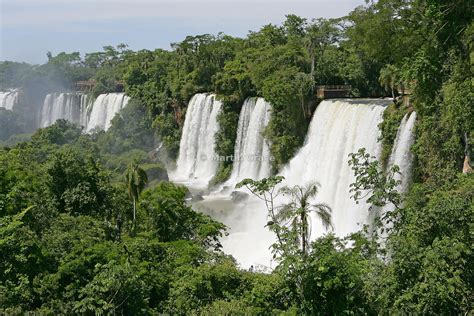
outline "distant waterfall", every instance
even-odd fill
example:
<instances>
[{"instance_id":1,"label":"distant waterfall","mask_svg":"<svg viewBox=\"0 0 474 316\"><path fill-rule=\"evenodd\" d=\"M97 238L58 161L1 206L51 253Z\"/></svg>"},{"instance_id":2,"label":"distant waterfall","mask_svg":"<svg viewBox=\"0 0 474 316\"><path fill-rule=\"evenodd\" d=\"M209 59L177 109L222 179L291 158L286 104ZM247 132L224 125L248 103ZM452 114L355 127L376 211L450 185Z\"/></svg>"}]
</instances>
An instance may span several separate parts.
<instances>
[{"instance_id":1,"label":"distant waterfall","mask_svg":"<svg viewBox=\"0 0 474 316\"><path fill-rule=\"evenodd\" d=\"M237 136L234 153L234 160L232 173L227 184L234 186L238 182L246 178L258 180L269 176L271 172L270 149L268 144L263 135L264 130L269 122L271 114L271 105L262 98L248 98L244 103L240 114L238 126Z\"/></svg>"},{"instance_id":2,"label":"distant waterfall","mask_svg":"<svg viewBox=\"0 0 474 316\"><path fill-rule=\"evenodd\" d=\"M130 98L122 93L109 93L99 95L92 105L92 107L86 128L86 132L91 132L96 129L107 130L111 126L111 122L114 117L120 110L126 106Z\"/></svg>"},{"instance_id":3,"label":"distant waterfall","mask_svg":"<svg viewBox=\"0 0 474 316\"><path fill-rule=\"evenodd\" d=\"M41 127L46 127L52 125L59 119L64 119L70 122L84 127L86 132L90 133L96 130L106 130L110 127L112 119L120 110L126 106L130 98L122 93L112 93L99 95L95 101L86 95L81 93L53 93L47 95L45 99L41 110L39 122Z\"/></svg>"},{"instance_id":4,"label":"distant waterfall","mask_svg":"<svg viewBox=\"0 0 474 316\"><path fill-rule=\"evenodd\" d=\"M281 172L289 185L303 184L311 182L317 182L321 185L318 196L316 201L327 203L332 209L332 223L337 235L342 236L361 229L363 224L368 223L369 216L367 204L362 200L358 205L350 198L349 185L354 182L354 175L348 164L348 155L363 147L372 155L380 157L381 145L377 141L379 134L378 126L382 119L383 111L390 101L380 100L356 100L326 100L321 102L317 109L311 122L304 146ZM324 231L319 220L313 218L313 238Z\"/></svg>"},{"instance_id":5,"label":"distant waterfall","mask_svg":"<svg viewBox=\"0 0 474 316\"><path fill-rule=\"evenodd\" d=\"M86 126L87 122L87 110L89 103L87 95L76 93L53 93L46 96L40 115L40 127L47 127L55 123L59 119L64 119L81 126Z\"/></svg>"},{"instance_id":6,"label":"distant waterfall","mask_svg":"<svg viewBox=\"0 0 474 316\"><path fill-rule=\"evenodd\" d=\"M405 193L407 190L410 183L412 170L413 156L411 148L415 141L414 128L417 116L416 111L411 113L407 113L403 118L398 129L391 155L389 159L388 168L394 165L398 165L400 169L400 174L397 174L395 178L402 182L398 189L400 193Z\"/></svg>"},{"instance_id":7,"label":"distant waterfall","mask_svg":"<svg viewBox=\"0 0 474 316\"><path fill-rule=\"evenodd\" d=\"M12 110L15 105L19 102L19 96L20 92L17 90L11 90L9 91L0 91L0 108L4 108L7 110Z\"/></svg>"},{"instance_id":8,"label":"distant waterfall","mask_svg":"<svg viewBox=\"0 0 474 316\"><path fill-rule=\"evenodd\" d=\"M215 156L215 135L219 128L217 117L222 107L222 103L216 99L214 94L205 94L201 93L193 96L189 103L186 114L180 145L179 156L177 162L177 167L175 177L179 181L190 181L206 185L215 174L217 169L218 162Z\"/></svg>"}]
</instances>

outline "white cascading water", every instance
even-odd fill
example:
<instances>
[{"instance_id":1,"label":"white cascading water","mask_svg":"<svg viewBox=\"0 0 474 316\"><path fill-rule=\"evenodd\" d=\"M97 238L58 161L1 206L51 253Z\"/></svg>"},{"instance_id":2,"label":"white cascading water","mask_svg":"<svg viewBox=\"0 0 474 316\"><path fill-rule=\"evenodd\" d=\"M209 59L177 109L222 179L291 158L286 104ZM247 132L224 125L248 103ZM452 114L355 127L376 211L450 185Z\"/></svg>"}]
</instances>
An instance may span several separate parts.
<instances>
[{"instance_id":1,"label":"white cascading water","mask_svg":"<svg viewBox=\"0 0 474 316\"><path fill-rule=\"evenodd\" d=\"M112 119L120 110L126 106L130 98L122 93L100 94L94 102L87 95L80 93L53 93L47 95L43 104L40 115L40 127L46 127L52 125L59 119L64 119L84 127L86 132L91 132L95 130L106 130L110 127Z\"/></svg>"},{"instance_id":2,"label":"white cascading water","mask_svg":"<svg viewBox=\"0 0 474 316\"><path fill-rule=\"evenodd\" d=\"M396 188L402 195L406 193L411 181L413 158L413 153L411 152L411 148L415 141L414 128L417 116L416 112L412 112L406 114L403 118L398 128L396 137L387 166L387 170L396 164L399 168L399 173L394 175L395 180L402 181ZM388 230L393 226L392 223L383 220L383 230L379 230L380 241L384 244L388 234ZM380 209L379 213L377 215L383 217L387 213L395 210L395 206L389 203Z\"/></svg>"},{"instance_id":3,"label":"white cascading water","mask_svg":"<svg viewBox=\"0 0 474 316\"><path fill-rule=\"evenodd\" d=\"M19 96L20 92L18 90L14 89L13 90L7 91L0 91L0 108L4 108L7 110L12 110L15 105L19 102Z\"/></svg>"},{"instance_id":4,"label":"white cascading water","mask_svg":"<svg viewBox=\"0 0 474 316\"><path fill-rule=\"evenodd\" d=\"M89 103L89 99L86 95L78 93L53 93L47 95L43 104L40 116L40 127L44 128L54 124L59 119L64 119L81 126L86 126L87 122L87 110Z\"/></svg>"},{"instance_id":5,"label":"white cascading water","mask_svg":"<svg viewBox=\"0 0 474 316\"><path fill-rule=\"evenodd\" d=\"M216 99L215 95L200 93L193 96L189 102L186 114L180 145L179 156L177 162L177 168L173 175L174 181L183 181L193 183L197 185L206 186L215 174L217 169L218 163L215 152L215 135L219 128L217 117L221 110L222 106L222 102Z\"/></svg>"},{"instance_id":6,"label":"white cascading water","mask_svg":"<svg viewBox=\"0 0 474 316\"><path fill-rule=\"evenodd\" d=\"M368 207L364 200L357 204L350 198L349 185L354 182L355 178L351 169L348 164L349 154L356 152L361 148L365 148L367 152L374 156L379 157L381 152L381 146L378 141L379 133L378 125L382 120L382 114L389 101L383 100L324 100L318 107L311 122L304 146L280 173L286 178L286 184L291 186L316 182L320 184L317 202L324 202L332 208L332 224L336 235L343 236L361 229L363 225L368 223L369 218ZM320 236L325 231L318 218L312 218L313 229L312 238Z\"/></svg>"},{"instance_id":7,"label":"white cascading water","mask_svg":"<svg viewBox=\"0 0 474 316\"><path fill-rule=\"evenodd\" d=\"M397 188L400 193L405 193L409 187L412 173L413 155L411 148L415 140L414 128L417 116L416 112L412 112L406 114L403 118L398 129L396 137L388 164L388 168L394 165L398 165L400 169L398 174L396 174L395 179L401 181L401 184Z\"/></svg>"},{"instance_id":8,"label":"white cascading water","mask_svg":"<svg viewBox=\"0 0 474 316\"><path fill-rule=\"evenodd\" d=\"M262 98L248 98L244 103L240 114L238 126L237 137L234 152L234 160L232 172L230 177L226 184L232 188L240 181L246 178L250 178L255 180L259 180L269 176L271 172L271 157L269 145L263 135L264 130L270 121L271 113L271 105Z\"/></svg>"},{"instance_id":9,"label":"white cascading water","mask_svg":"<svg viewBox=\"0 0 474 316\"><path fill-rule=\"evenodd\" d=\"M291 186L317 182L321 185L316 202L324 202L332 208L332 222L335 232L339 236L343 236L361 229L363 224L367 224L370 218L367 205L363 202L356 204L350 197L349 186L354 180L354 175L348 164L349 154L357 151L363 147L374 156L379 157L381 152L381 146L378 142L379 132L378 126L382 119L383 112L390 101L380 100L342 100L326 100L321 102L314 115L304 145L290 162L283 169L280 174L285 177L285 185ZM265 206L251 197L244 204L237 205L231 213L224 219L224 223L231 228L229 236L225 237L222 241L224 251L233 255L243 267L249 267L253 265L263 265L267 267L274 267L269 247L276 239L265 226L268 220ZM325 233L324 227L317 218L312 218L312 240ZM287 202L287 197L279 196L276 205Z\"/></svg>"},{"instance_id":10,"label":"white cascading water","mask_svg":"<svg viewBox=\"0 0 474 316\"><path fill-rule=\"evenodd\" d=\"M86 128L86 132L91 132L98 129L106 131L111 125L111 121L120 110L126 106L130 99L130 98L123 93L109 93L99 95L92 105L92 106Z\"/></svg>"}]
</instances>

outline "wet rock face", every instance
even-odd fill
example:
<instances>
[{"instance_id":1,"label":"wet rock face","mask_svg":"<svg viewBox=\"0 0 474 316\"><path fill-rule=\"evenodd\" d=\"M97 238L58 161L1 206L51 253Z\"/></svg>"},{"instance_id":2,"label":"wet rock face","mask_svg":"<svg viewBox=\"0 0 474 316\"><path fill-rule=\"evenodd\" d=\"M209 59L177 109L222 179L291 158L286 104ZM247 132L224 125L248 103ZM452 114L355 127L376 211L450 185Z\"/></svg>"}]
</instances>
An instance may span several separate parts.
<instances>
[{"instance_id":1,"label":"wet rock face","mask_svg":"<svg viewBox=\"0 0 474 316\"><path fill-rule=\"evenodd\" d=\"M196 202L204 200L203 196L200 194L196 194L192 196L191 200L192 202Z\"/></svg>"},{"instance_id":2,"label":"wet rock face","mask_svg":"<svg viewBox=\"0 0 474 316\"><path fill-rule=\"evenodd\" d=\"M149 182L156 181L169 181L168 173L167 172L163 165L159 164L148 164L143 167L147 174Z\"/></svg>"},{"instance_id":3,"label":"wet rock face","mask_svg":"<svg viewBox=\"0 0 474 316\"><path fill-rule=\"evenodd\" d=\"M463 168L463 172L464 174L471 173L472 173L473 170L471 166L470 165L470 160L468 155L466 155L464 161Z\"/></svg>"},{"instance_id":4,"label":"wet rock face","mask_svg":"<svg viewBox=\"0 0 474 316\"><path fill-rule=\"evenodd\" d=\"M236 203L244 201L248 199L249 195L246 193L237 191L233 191L231 194L231 197L232 201Z\"/></svg>"},{"instance_id":5,"label":"wet rock face","mask_svg":"<svg viewBox=\"0 0 474 316\"><path fill-rule=\"evenodd\" d=\"M190 200L192 199L193 195L189 189L187 187L186 189L185 198L186 200Z\"/></svg>"}]
</instances>

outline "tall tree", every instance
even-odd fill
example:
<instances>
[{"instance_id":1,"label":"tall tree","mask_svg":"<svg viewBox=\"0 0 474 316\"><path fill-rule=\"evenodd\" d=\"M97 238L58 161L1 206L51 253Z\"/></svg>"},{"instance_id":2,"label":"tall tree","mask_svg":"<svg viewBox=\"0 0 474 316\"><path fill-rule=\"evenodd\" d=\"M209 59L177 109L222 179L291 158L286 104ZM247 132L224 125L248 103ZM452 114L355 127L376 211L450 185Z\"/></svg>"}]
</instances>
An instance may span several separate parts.
<instances>
[{"instance_id":1,"label":"tall tree","mask_svg":"<svg viewBox=\"0 0 474 316\"><path fill-rule=\"evenodd\" d=\"M129 164L125 175L128 191L129 196L133 202L133 231L135 231L136 225L136 205L140 195L143 190L148 182L147 173L134 162Z\"/></svg>"},{"instance_id":2,"label":"tall tree","mask_svg":"<svg viewBox=\"0 0 474 316\"><path fill-rule=\"evenodd\" d=\"M315 79L316 60L321 61L322 58L326 49L337 42L341 36L340 31L336 25L336 21L323 19L322 18L313 20L311 24L307 27L306 31L307 33L304 42L309 54L311 65L311 71L310 69L311 78Z\"/></svg>"},{"instance_id":3,"label":"tall tree","mask_svg":"<svg viewBox=\"0 0 474 316\"><path fill-rule=\"evenodd\" d=\"M298 96L298 97L300 101L303 114L303 116L306 120L310 115L309 111L307 108L305 104L305 100L309 92L313 90L315 84L314 79L310 74L302 73L304 72L300 72L296 74L295 79L295 84L297 88Z\"/></svg>"}]
</instances>

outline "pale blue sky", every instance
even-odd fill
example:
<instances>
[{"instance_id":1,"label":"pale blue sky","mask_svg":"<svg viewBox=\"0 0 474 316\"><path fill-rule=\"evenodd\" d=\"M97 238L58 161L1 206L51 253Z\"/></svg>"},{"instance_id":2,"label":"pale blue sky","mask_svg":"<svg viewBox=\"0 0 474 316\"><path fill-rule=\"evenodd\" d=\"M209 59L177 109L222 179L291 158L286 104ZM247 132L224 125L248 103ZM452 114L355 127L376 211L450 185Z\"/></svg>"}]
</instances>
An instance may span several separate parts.
<instances>
[{"instance_id":1,"label":"pale blue sky","mask_svg":"<svg viewBox=\"0 0 474 316\"><path fill-rule=\"evenodd\" d=\"M221 31L232 36L245 36L249 30L258 30L261 26L269 23L280 24L286 14L293 13L310 19L320 17L337 17L345 15L359 5L364 4L363 0L239 0L235 1L229 0L0 0L0 60L26 61L32 63L42 63L46 61L46 52L50 51L54 54L63 51L69 52L76 51L83 53L101 50L102 46L126 43L134 50L139 49L169 48L170 43L180 41L186 36L206 33L215 34Z\"/></svg>"}]
</instances>

